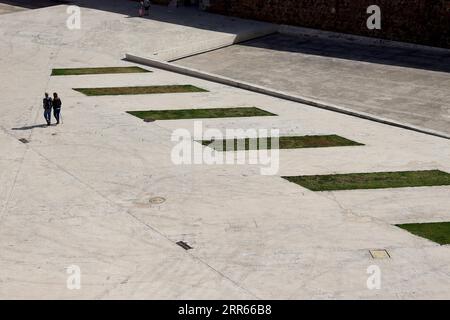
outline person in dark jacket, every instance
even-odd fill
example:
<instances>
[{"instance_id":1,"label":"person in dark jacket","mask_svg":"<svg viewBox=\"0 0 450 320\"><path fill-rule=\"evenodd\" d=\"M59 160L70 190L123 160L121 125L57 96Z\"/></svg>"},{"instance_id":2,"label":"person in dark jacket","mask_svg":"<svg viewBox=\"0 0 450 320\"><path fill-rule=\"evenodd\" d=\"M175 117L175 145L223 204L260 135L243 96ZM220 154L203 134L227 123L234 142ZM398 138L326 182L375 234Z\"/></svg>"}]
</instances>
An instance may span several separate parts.
<instances>
[{"instance_id":1,"label":"person in dark jacket","mask_svg":"<svg viewBox=\"0 0 450 320\"><path fill-rule=\"evenodd\" d=\"M149 16L150 14L150 0L144 0L143 2L145 14Z\"/></svg>"},{"instance_id":2,"label":"person in dark jacket","mask_svg":"<svg viewBox=\"0 0 450 320\"><path fill-rule=\"evenodd\" d=\"M53 113L55 118L57 122L56 124L59 124L60 122L60 114L62 103L60 98L59 98L57 93L53 93Z\"/></svg>"},{"instance_id":3,"label":"person in dark jacket","mask_svg":"<svg viewBox=\"0 0 450 320\"><path fill-rule=\"evenodd\" d=\"M47 125L48 127L51 123L51 113L53 102L51 97L49 97L48 93L45 93L45 97L43 99L44 117L47 123Z\"/></svg>"}]
</instances>

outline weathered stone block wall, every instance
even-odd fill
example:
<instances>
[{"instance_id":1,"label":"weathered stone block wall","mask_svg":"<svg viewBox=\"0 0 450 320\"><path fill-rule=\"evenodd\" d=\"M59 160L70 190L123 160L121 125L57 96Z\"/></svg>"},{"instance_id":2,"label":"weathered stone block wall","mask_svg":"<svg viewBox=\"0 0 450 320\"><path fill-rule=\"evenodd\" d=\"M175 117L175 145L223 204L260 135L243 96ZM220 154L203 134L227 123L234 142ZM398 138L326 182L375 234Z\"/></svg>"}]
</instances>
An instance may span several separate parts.
<instances>
[{"instance_id":1,"label":"weathered stone block wall","mask_svg":"<svg viewBox=\"0 0 450 320\"><path fill-rule=\"evenodd\" d=\"M210 0L210 11L223 14L283 24L294 25L366 36L437 46L450 48L450 0ZM375 4L381 8L382 16L382 30L369 30L365 24L369 15L365 12L369 6Z\"/></svg>"}]
</instances>

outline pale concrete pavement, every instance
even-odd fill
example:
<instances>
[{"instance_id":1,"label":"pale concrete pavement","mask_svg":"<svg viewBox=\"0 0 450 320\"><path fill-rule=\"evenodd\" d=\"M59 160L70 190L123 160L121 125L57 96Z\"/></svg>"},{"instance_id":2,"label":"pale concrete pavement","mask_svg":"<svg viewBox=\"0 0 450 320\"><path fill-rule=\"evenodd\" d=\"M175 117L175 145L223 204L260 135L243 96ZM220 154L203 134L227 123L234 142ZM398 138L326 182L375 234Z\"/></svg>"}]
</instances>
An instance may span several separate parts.
<instances>
[{"instance_id":1,"label":"pale concrete pavement","mask_svg":"<svg viewBox=\"0 0 450 320\"><path fill-rule=\"evenodd\" d=\"M193 129L193 120L146 123L127 114L127 110L256 106L275 113L278 117L234 119L211 119L203 121L205 128L279 128L282 134L338 134L367 145L363 147L289 150L280 153L280 175L395 170L438 169L450 172L450 141L310 107L155 69L153 73L139 74L49 77L51 67L89 67L130 65L120 60L123 48L133 46L124 29L152 30L159 27L160 32L147 34L152 39L156 34L166 38L151 42L170 49L170 34L180 32L185 27L148 20L129 18L117 13L84 9L85 27L75 33L65 28L65 7L61 6L6 15L0 20L3 41L0 49L8 54L0 57L2 84L0 129L0 298L98 298L218 299L373 298L450 298L450 247L438 245L394 227L392 223L449 220L450 187L314 193L274 176L262 176L256 166L176 166L171 162L170 153L174 145L170 138L172 131L179 128ZM210 92L190 94L88 97L74 91L73 87L178 84L198 85ZM41 100L44 91L57 91L62 96L64 124L60 126L28 128L43 123ZM74 264L80 266L82 273L81 290L67 290L65 268ZM382 271L382 290L367 290L367 266L378 264ZM393 259L372 261L368 249L387 248ZM105 25L118 32L105 32L93 42L93 31L100 31ZM167 199L162 205L151 205L148 200L156 195ZM174 243L181 239L195 248L186 252ZM198 30L194 28L183 37L196 39ZM137 43L136 48L152 48L151 44ZM30 144L21 144L17 138L29 138Z\"/></svg>"},{"instance_id":2,"label":"pale concrete pavement","mask_svg":"<svg viewBox=\"0 0 450 320\"><path fill-rule=\"evenodd\" d=\"M0 3L0 15L1 15L14 12L25 10L24 8L16 6L5 4Z\"/></svg>"},{"instance_id":3,"label":"pale concrete pavement","mask_svg":"<svg viewBox=\"0 0 450 320\"><path fill-rule=\"evenodd\" d=\"M298 37L283 35L274 35L218 50L176 61L177 64L280 90L330 103L347 108L406 123L450 134L450 49L447 53L424 50L388 47L345 42L341 40L325 39L310 37Z\"/></svg>"}]
</instances>

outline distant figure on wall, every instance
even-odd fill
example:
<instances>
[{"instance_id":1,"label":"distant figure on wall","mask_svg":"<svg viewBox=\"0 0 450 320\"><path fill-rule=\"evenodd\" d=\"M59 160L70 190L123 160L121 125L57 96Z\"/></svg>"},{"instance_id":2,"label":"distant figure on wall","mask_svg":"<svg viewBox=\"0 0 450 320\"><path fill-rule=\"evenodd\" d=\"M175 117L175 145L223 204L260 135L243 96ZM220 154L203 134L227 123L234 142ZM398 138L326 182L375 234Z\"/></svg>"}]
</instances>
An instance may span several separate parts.
<instances>
[{"instance_id":1,"label":"distant figure on wall","mask_svg":"<svg viewBox=\"0 0 450 320\"><path fill-rule=\"evenodd\" d=\"M45 93L45 97L43 99L44 117L47 123L47 126L51 125L51 112L53 104L52 98L50 97L49 97L48 93Z\"/></svg>"},{"instance_id":2,"label":"distant figure on wall","mask_svg":"<svg viewBox=\"0 0 450 320\"><path fill-rule=\"evenodd\" d=\"M150 0L144 0L144 5L145 15L146 13L149 17L150 13Z\"/></svg>"},{"instance_id":3,"label":"distant figure on wall","mask_svg":"<svg viewBox=\"0 0 450 320\"><path fill-rule=\"evenodd\" d=\"M140 3L139 12L139 16L144 16L145 14L149 16L150 14L150 0L141 0Z\"/></svg>"},{"instance_id":4,"label":"distant figure on wall","mask_svg":"<svg viewBox=\"0 0 450 320\"><path fill-rule=\"evenodd\" d=\"M144 14L144 1L142 0L139 2L139 15L141 18Z\"/></svg>"},{"instance_id":5,"label":"distant figure on wall","mask_svg":"<svg viewBox=\"0 0 450 320\"><path fill-rule=\"evenodd\" d=\"M60 122L60 114L62 103L60 98L59 98L57 93L53 93L53 113L55 118L57 122L56 121L57 126Z\"/></svg>"}]
</instances>

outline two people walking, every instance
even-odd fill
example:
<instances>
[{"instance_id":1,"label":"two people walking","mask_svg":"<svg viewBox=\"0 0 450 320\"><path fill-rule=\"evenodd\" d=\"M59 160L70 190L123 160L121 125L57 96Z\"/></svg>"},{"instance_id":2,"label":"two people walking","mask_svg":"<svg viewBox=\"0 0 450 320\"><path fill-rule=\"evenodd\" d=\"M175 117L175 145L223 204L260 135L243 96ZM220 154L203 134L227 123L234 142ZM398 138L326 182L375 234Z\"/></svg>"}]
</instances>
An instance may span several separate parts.
<instances>
[{"instance_id":1,"label":"two people walking","mask_svg":"<svg viewBox=\"0 0 450 320\"><path fill-rule=\"evenodd\" d=\"M45 93L45 96L43 100L44 116L45 119L47 123L47 126L51 125L51 112L53 108L53 114L57 122L56 121L57 126L60 122L60 115L62 104L62 102L57 93L53 93L53 100L51 97L50 98L48 93Z\"/></svg>"}]
</instances>

